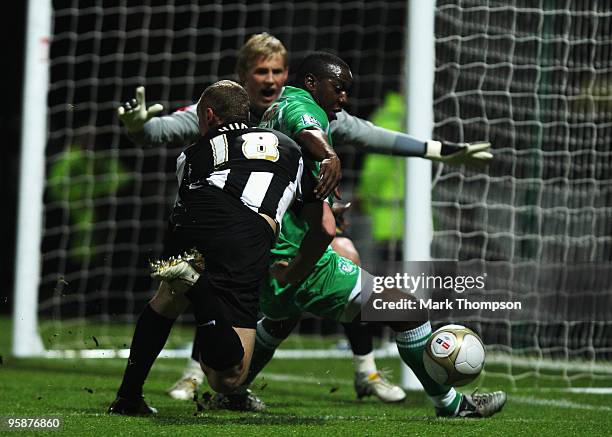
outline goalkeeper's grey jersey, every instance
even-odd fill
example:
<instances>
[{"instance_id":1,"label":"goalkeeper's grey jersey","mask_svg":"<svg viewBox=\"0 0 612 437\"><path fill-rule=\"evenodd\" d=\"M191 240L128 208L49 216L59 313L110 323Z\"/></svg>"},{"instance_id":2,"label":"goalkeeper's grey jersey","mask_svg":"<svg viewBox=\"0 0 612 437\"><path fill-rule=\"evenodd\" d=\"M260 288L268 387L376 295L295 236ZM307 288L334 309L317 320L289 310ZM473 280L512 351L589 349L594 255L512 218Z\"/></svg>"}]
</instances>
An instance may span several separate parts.
<instances>
[{"instance_id":1,"label":"goalkeeper's grey jersey","mask_svg":"<svg viewBox=\"0 0 612 437\"><path fill-rule=\"evenodd\" d=\"M330 131L334 145L352 145L368 152L406 156L425 156L425 142L403 133L393 131L376 126L370 122L351 115L344 110L336 114L337 119L330 122ZM194 142L200 137L196 110L197 104L193 104L176 111L170 115L153 118L144 125L144 130L137 134L130 134L131 139L140 144L157 146L167 144L181 146L185 146ZM255 125L258 120L251 120Z\"/></svg>"}]
</instances>

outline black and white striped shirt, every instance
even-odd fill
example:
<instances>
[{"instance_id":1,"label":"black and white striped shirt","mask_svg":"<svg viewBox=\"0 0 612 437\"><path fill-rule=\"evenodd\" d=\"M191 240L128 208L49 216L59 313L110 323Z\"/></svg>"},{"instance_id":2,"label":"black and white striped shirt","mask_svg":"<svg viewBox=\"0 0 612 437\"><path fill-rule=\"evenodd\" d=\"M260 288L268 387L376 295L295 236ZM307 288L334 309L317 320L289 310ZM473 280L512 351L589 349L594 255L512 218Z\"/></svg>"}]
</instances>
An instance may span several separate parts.
<instances>
[{"instance_id":1,"label":"black and white striped shirt","mask_svg":"<svg viewBox=\"0 0 612 437\"><path fill-rule=\"evenodd\" d=\"M177 160L177 177L179 181L179 195L174 209L172 222L179 224L188 217L191 224L197 221L197 215L206 213L198 203L198 191L215 187L240 200L245 206L258 213L266 214L280 224L284 214L295 198L300 189L300 182L303 171L303 163L299 146L291 139L280 132L269 129L250 127L243 123L227 123L212 130L184 151Z\"/></svg>"}]
</instances>

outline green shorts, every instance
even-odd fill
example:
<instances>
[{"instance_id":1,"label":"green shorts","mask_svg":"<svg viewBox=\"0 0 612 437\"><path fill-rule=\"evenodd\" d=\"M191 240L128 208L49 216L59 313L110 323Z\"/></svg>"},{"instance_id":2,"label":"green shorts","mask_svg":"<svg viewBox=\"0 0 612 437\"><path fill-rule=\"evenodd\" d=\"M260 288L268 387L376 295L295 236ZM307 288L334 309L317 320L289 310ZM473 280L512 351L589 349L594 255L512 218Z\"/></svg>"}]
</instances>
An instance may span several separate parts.
<instances>
[{"instance_id":1,"label":"green shorts","mask_svg":"<svg viewBox=\"0 0 612 437\"><path fill-rule=\"evenodd\" d=\"M269 276L264 282L261 288L260 305L262 313L267 317L273 320L282 320L299 316L304 312L308 312L318 316L344 322L352 321L359 313L360 309L361 275L361 268L348 259L339 255L329 247L324 253L309 276L299 286L280 286L276 280ZM287 258L272 255L272 262Z\"/></svg>"}]
</instances>

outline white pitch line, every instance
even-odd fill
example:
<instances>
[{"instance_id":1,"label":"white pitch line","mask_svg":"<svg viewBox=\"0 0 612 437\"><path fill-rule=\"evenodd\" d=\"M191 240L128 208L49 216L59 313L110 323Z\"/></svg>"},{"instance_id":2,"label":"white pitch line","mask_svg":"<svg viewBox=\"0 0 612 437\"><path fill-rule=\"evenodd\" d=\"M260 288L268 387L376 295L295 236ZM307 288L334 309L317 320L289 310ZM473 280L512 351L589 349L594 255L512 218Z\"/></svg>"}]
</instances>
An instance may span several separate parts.
<instances>
[{"instance_id":1,"label":"white pitch line","mask_svg":"<svg viewBox=\"0 0 612 437\"><path fill-rule=\"evenodd\" d=\"M528 396L521 396L510 393L508 403L518 403L530 405L536 405L572 409L598 411L612 411L612 407L586 404L565 400L549 399L545 399ZM320 385L323 384L349 385L353 384L353 380L323 377L305 376L299 376L288 374L267 373L263 372L260 376L270 381L299 383ZM575 389L568 389L564 391L574 391L577 393L587 393L579 390L589 390L589 388ZM610 389L601 389L604 390L612 390Z\"/></svg>"},{"instance_id":2,"label":"white pitch line","mask_svg":"<svg viewBox=\"0 0 612 437\"><path fill-rule=\"evenodd\" d=\"M516 367L526 367L530 369L542 370L583 372L592 374L597 373L608 375L612 375L612 364L607 362L586 362L578 360L563 361L550 359L515 356L505 353L492 351L487 353L486 360L487 364L499 364ZM331 358L352 358L353 354L350 350L326 349L281 349L275 352L275 359L308 359ZM44 352L43 356L50 358L128 358L130 349L94 349L92 350L49 350ZM375 349L374 353L376 358L399 358L398 352L394 343L389 343L384 347ZM186 358L191 356L191 348L185 349L165 349L160 353L160 358Z\"/></svg>"},{"instance_id":3,"label":"white pitch line","mask_svg":"<svg viewBox=\"0 0 612 437\"><path fill-rule=\"evenodd\" d=\"M612 394L612 388L604 387L548 387L526 388L522 387L520 388L512 389L512 393L519 393L528 394L533 393L537 394L548 393L561 393L584 394L607 395Z\"/></svg>"},{"instance_id":4,"label":"white pitch line","mask_svg":"<svg viewBox=\"0 0 612 437\"><path fill-rule=\"evenodd\" d=\"M607 362L597 362L574 360L570 360L566 361L541 358L514 356L508 354L496 352L488 352L486 358L486 364L495 364L508 365L516 367L527 367L531 369L541 370L564 371L594 373L612 374L612 365Z\"/></svg>"},{"instance_id":5,"label":"white pitch line","mask_svg":"<svg viewBox=\"0 0 612 437\"><path fill-rule=\"evenodd\" d=\"M612 394L612 387L575 387L573 388L568 388L564 389L564 391L572 393L587 394L610 395Z\"/></svg>"},{"instance_id":6,"label":"white pitch line","mask_svg":"<svg viewBox=\"0 0 612 437\"><path fill-rule=\"evenodd\" d=\"M508 399L508 403L520 403L530 405L548 406L558 408L564 408L581 410L602 411L612 411L612 407L585 404L564 400L535 398L530 396L517 396L511 394Z\"/></svg>"},{"instance_id":7,"label":"white pitch line","mask_svg":"<svg viewBox=\"0 0 612 437\"><path fill-rule=\"evenodd\" d=\"M289 382L309 384L317 384L315 385L325 384L352 385L354 380L344 379L339 379L331 377L325 377L303 376L299 376L288 374L282 374L262 372L260 375L263 379L279 382Z\"/></svg>"}]
</instances>

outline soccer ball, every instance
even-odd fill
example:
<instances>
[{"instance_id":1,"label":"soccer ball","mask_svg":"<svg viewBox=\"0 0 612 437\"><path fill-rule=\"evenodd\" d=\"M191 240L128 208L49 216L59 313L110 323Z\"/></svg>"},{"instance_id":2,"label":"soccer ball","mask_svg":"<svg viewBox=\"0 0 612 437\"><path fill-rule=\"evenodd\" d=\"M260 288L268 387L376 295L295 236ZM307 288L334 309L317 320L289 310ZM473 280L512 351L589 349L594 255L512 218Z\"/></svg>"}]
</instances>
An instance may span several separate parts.
<instances>
[{"instance_id":1,"label":"soccer ball","mask_svg":"<svg viewBox=\"0 0 612 437\"><path fill-rule=\"evenodd\" d=\"M444 385L461 386L469 383L476 379L483 369L485 358L484 345L478 335L471 330L461 325L446 325L434 332L427 342L423 356L424 365L429 375L438 383Z\"/></svg>"}]
</instances>

